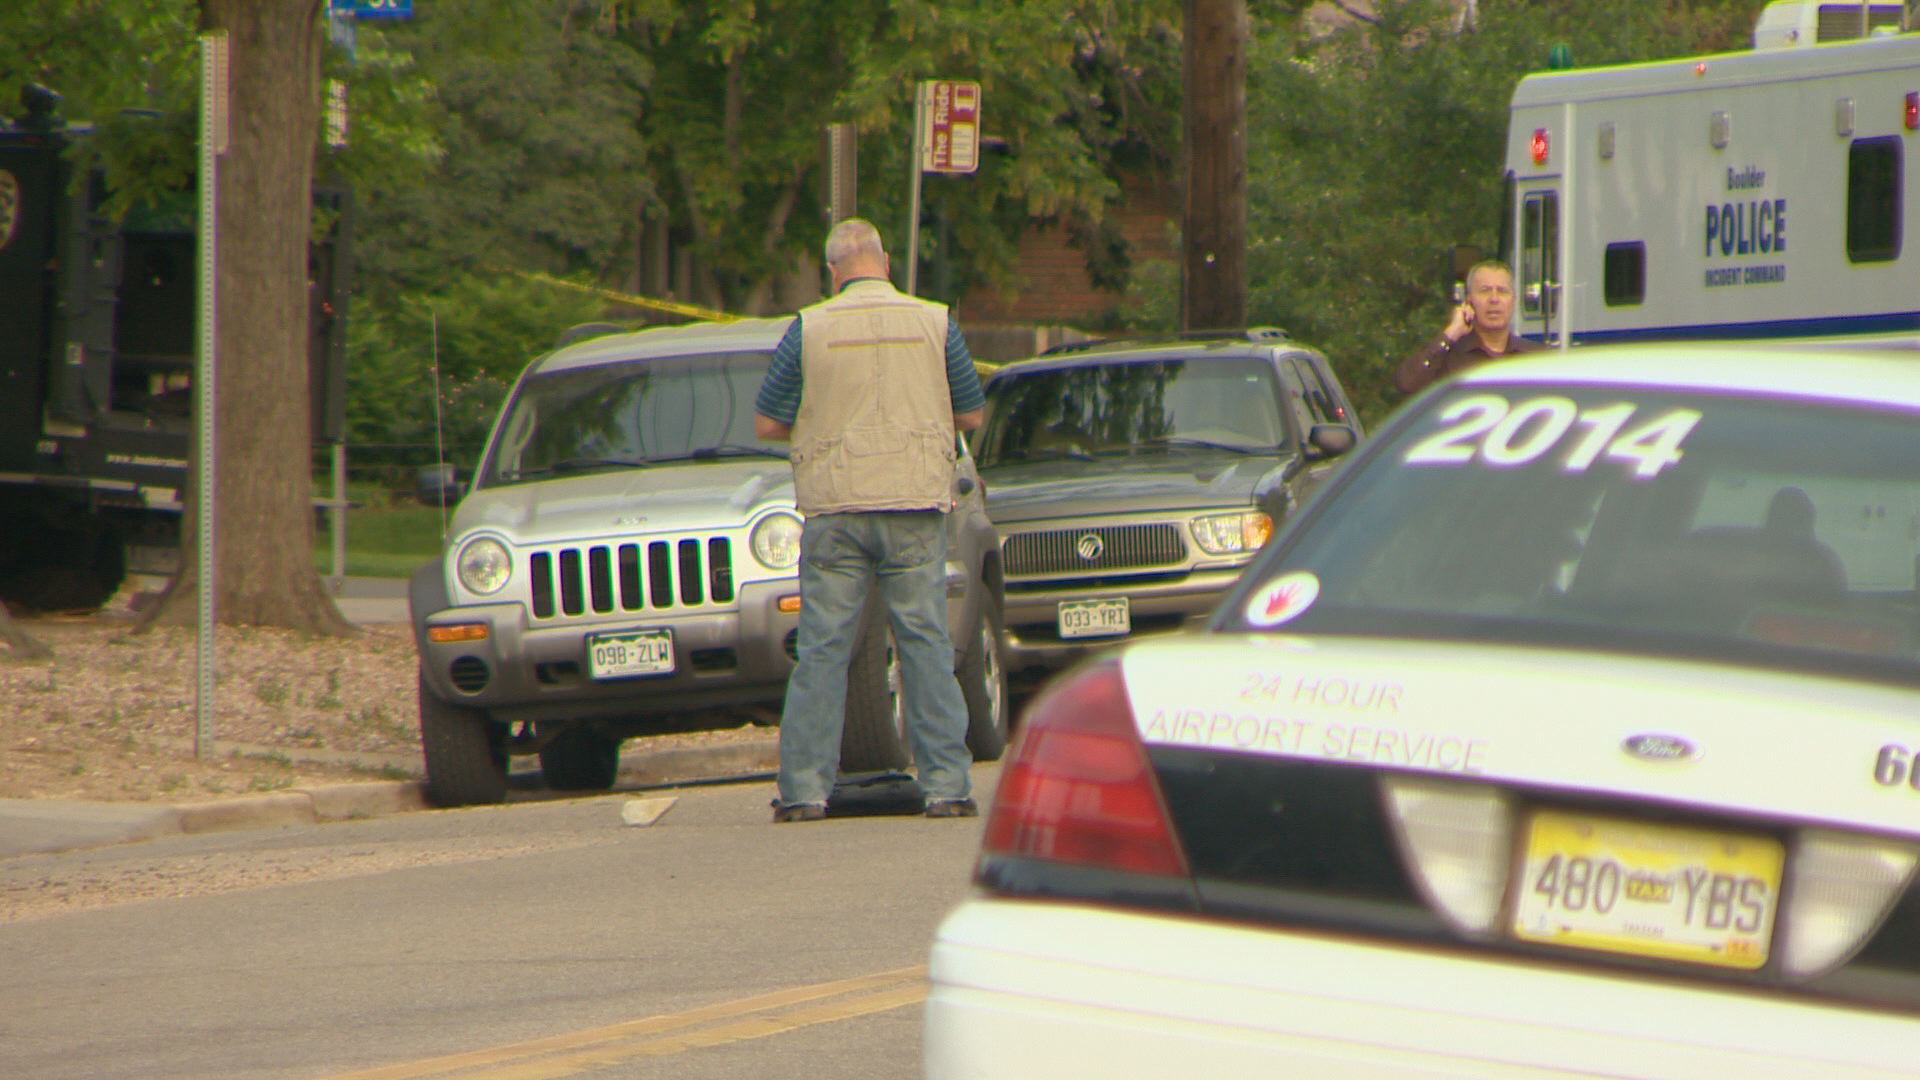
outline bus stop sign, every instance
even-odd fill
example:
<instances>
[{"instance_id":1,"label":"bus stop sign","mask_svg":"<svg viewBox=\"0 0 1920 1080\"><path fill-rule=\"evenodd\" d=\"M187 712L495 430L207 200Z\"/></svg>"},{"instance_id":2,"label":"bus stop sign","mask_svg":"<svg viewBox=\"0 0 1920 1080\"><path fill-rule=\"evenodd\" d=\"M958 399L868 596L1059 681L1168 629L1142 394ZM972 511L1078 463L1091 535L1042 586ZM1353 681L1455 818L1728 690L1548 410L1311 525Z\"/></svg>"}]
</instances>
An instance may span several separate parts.
<instances>
[{"instance_id":1,"label":"bus stop sign","mask_svg":"<svg viewBox=\"0 0 1920 1080\"><path fill-rule=\"evenodd\" d=\"M924 118L920 151L922 171L938 173L973 173L979 164L980 83L971 81L933 80L920 83L920 113Z\"/></svg>"}]
</instances>

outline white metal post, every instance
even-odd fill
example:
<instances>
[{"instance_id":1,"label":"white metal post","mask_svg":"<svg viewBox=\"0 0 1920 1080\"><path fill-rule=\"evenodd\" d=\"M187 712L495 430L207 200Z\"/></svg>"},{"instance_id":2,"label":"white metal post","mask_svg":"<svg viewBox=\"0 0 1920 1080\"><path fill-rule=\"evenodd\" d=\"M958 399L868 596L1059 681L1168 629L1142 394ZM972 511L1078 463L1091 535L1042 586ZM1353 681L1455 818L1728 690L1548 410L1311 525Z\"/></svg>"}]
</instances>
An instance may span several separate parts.
<instances>
[{"instance_id":1,"label":"white metal post","mask_svg":"<svg viewBox=\"0 0 1920 1080\"><path fill-rule=\"evenodd\" d=\"M909 234L907 254L906 291L909 295L917 295L917 276L923 157L926 134L928 101L931 91L931 83L922 82L916 88L913 143L910 154L911 179L910 188Z\"/></svg>"},{"instance_id":2,"label":"white metal post","mask_svg":"<svg viewBox=\"0 0 1920 1080\"><path fill-rule=\"evenodd\" d=\"M224 30L202 35L198 229L199 283L198 357L194 381L197 441L196 468L197 589L198 595L196 757L203 760L213 757L215 689L215 466L218 244L217 213L217 166L228 140L229 85L229 39Z\"/></svg>"}]
</instances>

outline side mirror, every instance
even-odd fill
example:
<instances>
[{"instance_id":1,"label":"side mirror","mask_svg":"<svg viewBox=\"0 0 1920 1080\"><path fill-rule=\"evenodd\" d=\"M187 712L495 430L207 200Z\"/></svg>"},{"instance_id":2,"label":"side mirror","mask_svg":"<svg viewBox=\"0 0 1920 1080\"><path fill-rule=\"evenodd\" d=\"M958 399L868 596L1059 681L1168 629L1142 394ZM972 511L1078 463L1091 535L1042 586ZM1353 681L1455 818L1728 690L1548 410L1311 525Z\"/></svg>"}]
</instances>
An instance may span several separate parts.
<instances>
[{"instance_id":1,"label":"side mirror","mask_svg":"<svg viewBox=\"0 0 1920 1080\"><path fill-rule=\"evenodd\" d=\"M1307 457L1316 460L1324 460L1338 457L1352 450L1357 443L1357 437L1352 428L1341 424L1315 424L1308 433Z\"/></svg>"}]
</instances>

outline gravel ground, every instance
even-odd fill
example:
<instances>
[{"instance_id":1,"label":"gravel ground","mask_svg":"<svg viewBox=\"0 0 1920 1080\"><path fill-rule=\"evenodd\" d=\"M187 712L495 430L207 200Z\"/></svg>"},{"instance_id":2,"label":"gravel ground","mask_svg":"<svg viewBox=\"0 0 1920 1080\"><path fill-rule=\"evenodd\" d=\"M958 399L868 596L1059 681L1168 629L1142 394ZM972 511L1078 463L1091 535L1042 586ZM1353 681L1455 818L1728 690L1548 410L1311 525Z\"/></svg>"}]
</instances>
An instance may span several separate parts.
<instances>
[{"instance_id":1,"label":"gravel ground","mask_svg":"<svg viewBox=\"0 0 1920 1080\"><path fill-rule=\"evenodd\" d=\"M47 798L178 803L360 780L419 778L422 772L418 742L416 652L406 625L368 625L352 638L315 638L279 629L220 627L215 639L211 753L198 757L198 642L194 629L161 627L134 635L126 615L18 619L19 627L54 651L52 660L26 661L0 646L0 798ZM648 748L669 749L763 736L765 731L740 729L647 738Z\"/></svg>"}]
</instances>

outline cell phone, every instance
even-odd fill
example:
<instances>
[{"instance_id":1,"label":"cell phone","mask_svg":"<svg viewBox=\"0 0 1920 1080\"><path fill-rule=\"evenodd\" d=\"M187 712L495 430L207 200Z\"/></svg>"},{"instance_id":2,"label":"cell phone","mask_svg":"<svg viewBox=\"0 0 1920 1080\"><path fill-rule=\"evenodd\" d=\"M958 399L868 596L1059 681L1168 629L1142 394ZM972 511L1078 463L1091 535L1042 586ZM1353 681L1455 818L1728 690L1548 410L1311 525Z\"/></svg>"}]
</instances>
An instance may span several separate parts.
<instances>
[{"instance_id":1,"label":"cell phone","mask_svg":"<svg viewBox=\"0 0 1920 1080\"><path fill-rule=\"evenodd\" d=\"M1455 282L1452 287L1452 299L1455 304L1464 304L1466 300L1466 288L1464 282Z\"/></svg>"}]
</instances>

